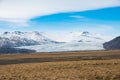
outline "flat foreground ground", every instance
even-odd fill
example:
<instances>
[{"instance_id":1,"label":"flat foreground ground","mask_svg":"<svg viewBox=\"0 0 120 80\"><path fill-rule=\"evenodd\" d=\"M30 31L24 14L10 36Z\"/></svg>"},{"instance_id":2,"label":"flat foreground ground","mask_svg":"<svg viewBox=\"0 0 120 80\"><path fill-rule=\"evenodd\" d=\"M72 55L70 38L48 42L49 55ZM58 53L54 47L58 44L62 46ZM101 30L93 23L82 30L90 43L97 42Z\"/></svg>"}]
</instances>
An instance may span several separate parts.
<instances>
[{"instance_id":1,"label":"flat foreground ground","mask_svg":"<svg viewBox=\"0 0 120 80\"><path fill-rule=\"evenodd\" d=\"M24 54L5 55L0 55L0 80L120 80L120 51L85 51L83 52L66 52L50 53Z\"/></svg>"}]
</instances>

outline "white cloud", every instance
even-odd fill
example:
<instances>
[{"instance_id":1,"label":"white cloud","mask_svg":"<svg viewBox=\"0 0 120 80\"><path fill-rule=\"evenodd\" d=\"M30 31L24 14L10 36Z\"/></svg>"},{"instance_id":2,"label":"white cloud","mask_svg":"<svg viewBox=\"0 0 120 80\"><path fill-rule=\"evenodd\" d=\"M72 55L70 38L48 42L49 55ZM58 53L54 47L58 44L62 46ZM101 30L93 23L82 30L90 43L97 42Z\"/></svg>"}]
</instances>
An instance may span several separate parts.
<instances>
[{"instance_id":1,"label":"white cloud","mask_svg":"<svg viewBox=\"0 0 120 80\"><path fill-rule=\"evenodd\" d=\"M22 21L24 22L34 17L39 16L47 15L56 13L67 12L72 12L79 11L92 10L102 8L117 6L120 6L120 0L1 0L0 3L0 20L10 21L14 22L19 21L17 22Z\"/></svg>"}]
</instances>

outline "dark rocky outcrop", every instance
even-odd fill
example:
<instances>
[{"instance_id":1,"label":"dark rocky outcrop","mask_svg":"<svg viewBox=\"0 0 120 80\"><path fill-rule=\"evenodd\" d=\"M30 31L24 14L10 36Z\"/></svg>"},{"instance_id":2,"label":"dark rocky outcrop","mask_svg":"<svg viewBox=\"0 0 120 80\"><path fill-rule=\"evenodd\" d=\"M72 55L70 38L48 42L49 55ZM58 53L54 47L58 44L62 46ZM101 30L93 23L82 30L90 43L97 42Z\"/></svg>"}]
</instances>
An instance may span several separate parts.
<instances>
[{"instance_id":1,"label":"dark rocky outcrop","mask_svg":"<svg viewBox=\"0 0 120 80\"><path fill-rule=\"evenodd\" d=\"M104 48L107 50L116 50L120 49L120 36L110 41L103 44Z\"/></svg>"}]
</instances>

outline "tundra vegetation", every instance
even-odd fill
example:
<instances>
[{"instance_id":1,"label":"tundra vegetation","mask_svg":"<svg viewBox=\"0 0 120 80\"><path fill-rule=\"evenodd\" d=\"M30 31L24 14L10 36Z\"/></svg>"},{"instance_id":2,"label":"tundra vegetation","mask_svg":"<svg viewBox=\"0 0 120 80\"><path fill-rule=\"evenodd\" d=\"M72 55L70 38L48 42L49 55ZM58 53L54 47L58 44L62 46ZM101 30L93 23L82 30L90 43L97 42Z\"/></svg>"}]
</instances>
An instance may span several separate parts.
<instances>
[{"instance_id":1,"label":"tundra vegetation","mask_svg":"<svg viewBox=\"0 0 120 80\"><path fill-rule=\"evenodd\" d=\"M92 51L74 52L63 52L45 53L27 54L11 54L13 55L6 54L0 55L0 80L120 80L120 51L116 50L117 51Z\"/></svg>"}]
</instances>

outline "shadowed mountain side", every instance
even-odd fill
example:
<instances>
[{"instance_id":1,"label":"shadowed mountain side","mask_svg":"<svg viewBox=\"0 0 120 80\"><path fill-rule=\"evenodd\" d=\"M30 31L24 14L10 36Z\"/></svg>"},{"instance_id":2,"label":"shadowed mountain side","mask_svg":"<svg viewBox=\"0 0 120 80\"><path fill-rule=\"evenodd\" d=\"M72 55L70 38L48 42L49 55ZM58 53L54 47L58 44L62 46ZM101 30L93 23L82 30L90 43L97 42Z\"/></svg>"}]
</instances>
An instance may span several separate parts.
<instances>
[{"instance_id":1,"label":"shadowed mountain side","mask_svg":"<svg viewBox=\"0 0 120 80\"><path fill-rule=\"evenodd\" d=\"M103 44L104 48L107 50L116 50L120 49L120 36L110 41Z\"/></svg>"},{"instance_id":2,"label":"shadowed mountain side","mask_svg":"<svg viewBox=\"0 0 120 80\"><path fill-rule=\"evenodd\" d=\"M9 54L10 52L10 54L23 53L35 53L36 51L35 50L25 49L21 49L8 47L1 47L0 50L0 54Z\"/></svg>"}]
</instances>

